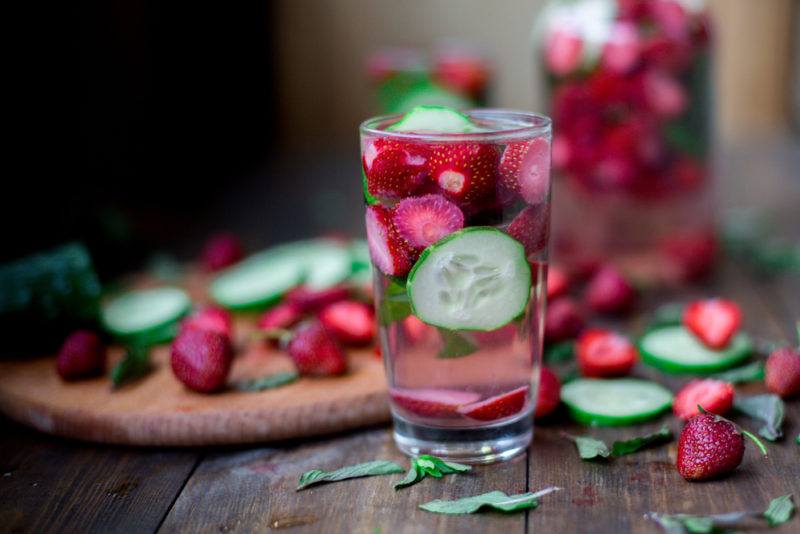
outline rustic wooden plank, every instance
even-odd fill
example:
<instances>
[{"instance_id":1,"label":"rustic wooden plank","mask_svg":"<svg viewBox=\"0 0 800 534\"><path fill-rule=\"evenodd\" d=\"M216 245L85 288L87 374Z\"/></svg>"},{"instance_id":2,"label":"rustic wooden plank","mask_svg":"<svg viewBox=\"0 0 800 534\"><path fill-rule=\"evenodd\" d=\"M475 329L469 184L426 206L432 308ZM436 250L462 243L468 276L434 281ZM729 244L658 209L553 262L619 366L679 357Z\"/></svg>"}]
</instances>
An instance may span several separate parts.
<instances>
[{"instance_id":1,"label":"rustic wooden plank","mask_svg":"<svg viewBox=\"0 0 800 534\"><path fill-rule=\"evenodd\" d=\"M427 479L412 487L396 492L391 486L404 475L381 476L317 486L301 492L294 492L300 473L316 468L329 469L376 459L394 460L406 467L408 460L398 452L387 429L376 429L353 435L344 435L283 448L267 448L210 454L195 471L160 529L165 532L213 532L233 530L248 532L279 529L283 532L335 532L374 533L378 528L383 533L406 532L520 532L524 530L525 514L483 514L472 516L444 516L418 510L417 505L438 498L455 498L496 490L512 493L524 492L526 485L526 454L503 464L477 467L469 475L451 475L439 480Z\"/></svg>"},{"instance_id":2,"label":"rustic wooden plank","mask_svg":"<svg viewBox=\"0 0 800 534\"><path fill-rule=\"evenodd\" d=\"M200 453L196 451L154 450L91 445L47 436L0 418L0 432L4 436L0 446L0 532L86 532L123 533L155 531L196 464Z\"/></svg>"}]
</instances>

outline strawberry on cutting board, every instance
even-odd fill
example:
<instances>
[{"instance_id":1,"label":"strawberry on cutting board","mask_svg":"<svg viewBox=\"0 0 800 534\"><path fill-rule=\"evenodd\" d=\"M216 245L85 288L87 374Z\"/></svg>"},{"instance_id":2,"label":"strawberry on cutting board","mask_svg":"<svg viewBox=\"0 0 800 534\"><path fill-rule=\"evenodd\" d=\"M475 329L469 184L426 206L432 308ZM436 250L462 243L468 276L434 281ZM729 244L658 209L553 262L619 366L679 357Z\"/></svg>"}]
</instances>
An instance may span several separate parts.
<instances>
[{"instance_id":1,"label":"strawberry on cutting board","mask_svg":"<svg viewBox=\"0 0 800 534\"><path fill-rule=\"evenodd\" d=\"M772 392L784 398L790 398L800 395L800 350L794 349L789 347L785 347L774 351L770 354L765 365L765 382L768 389Z\"/></svg>"},{"instance_id":2,"label":"strawberry on cutting board","mask_svg":"<svg viewBox=\"0 0 800 534\"><path fill-rule=\"evenodd\" d=\"M58 353L56 364L57 371L60 377L65 380L75 380L102 374L105 366L106 352L106 347L94 332L83 330L71 333L65 340Z\"/></svg>"},{"instance_id":3,"label":"strawberry on cutting board","mask_svg":"<svg viewBox=\"0 0 800 534\"><path fill-rule=\"evenodd\" d=\"M683 324L708 347L714 349L722 349L726 347L740 326L742 318L740 308L734 301L718 298L693 301L686 307L683 317Z\"/></svg>"},{"instance_id":4,"label":"strawberry on cutting board","mask_svg":"<svg viewBox=\"0 0 800 534\"><path fill-rule=\"evenodd\" d=\"M193 329L189 328L181 331L172 343L171 358L171 365L174 375L188 388L198 392L207 393L221 389L225 384L232 363L233 353L229 337L212 330Z\"/></svg>"},{"instance_id":5,"label":"strawberry on cutting board","mask_svg":"<svg viewBox=\"0 0 800 534\"><path fill-rule=\"evenodd\" d=\"M375 335L376 327L373 308L361 302L353 301L341 301L328 306L319 313L318 317L323 326L341 342L346 345L361 346L371 343Z\"/></svg>"},{"instance_id":6,"label":"strawberry on cutting board","mask_svg":"<svg viewBox=\"0 0 800 534\"><path fill-rule=\"evenodd\" d=\"M602 266L592 276L585 291L585 301L589 308L600 313L608 313L613 314L620 313L630 310L636 299L636 292L632 285L613 266Z\"/></svg>"},{"instance_id":7,"label":"strawberry on cutting board","mask_svg":"<svg viewBox=\"0 0 800 534\"><path fill-rule=\"evenodd\" d=\"M344 351L334 336L317 320L312 320L302 324L296 329L287 345L287 350L297 369L302 375L319 376L330 376L343 374L346 369L346 360Z\"/></svg>"},{"instance_id":8,"label":"strawberry on cutting board","mask_svg":"<svg viewBox=\"0 0 800 534\"><path fill-rule=\"evenodd\" d=\"M714 379L704 379L702 380L692 380L677 393L673 402L673 410L676 416L686 421L699 413L698 405L702 406L705 410L722 416L732 408L734 397L734 386L728 382Z\"/></svg>"}]
</instances>

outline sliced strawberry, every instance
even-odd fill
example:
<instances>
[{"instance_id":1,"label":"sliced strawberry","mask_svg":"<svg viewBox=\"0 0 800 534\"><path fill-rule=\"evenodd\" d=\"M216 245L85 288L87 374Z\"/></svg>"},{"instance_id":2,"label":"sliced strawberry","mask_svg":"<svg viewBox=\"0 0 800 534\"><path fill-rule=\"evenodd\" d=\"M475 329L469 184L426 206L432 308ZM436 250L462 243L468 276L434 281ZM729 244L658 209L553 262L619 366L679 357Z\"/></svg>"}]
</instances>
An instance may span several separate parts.
<instances>
[{"instance_id":1,"label":"sliced strawberry","mask_svg":"<svg viewBox=\"0 0 800 534\"><path fill-rule=\"evenodd\" d=\"M508 417L521 411L525 406L528 396L529 386L523 386L511 391L477 402L467 404L458 408L457 412L469 418L484 421L490 421Z\"/></svg>"},{"instance_id":2,"label":"sliced strawberry","mask_svg":"<svg viewBox=\"0 0 800 534\"><path fill-rule=\"evenodd\" d=\"M498 329L487 331L475 331L472 335L481 347L491 347L506 346L512 342L518 331L517 326L514 322L512 322Z\"/></svg>"},{"instance_id":3,"label":"sliced strawberry","mask_svg":"<svg viewBox=\"0 0 800 534\"><path fill-rule=\"evenodd\" d=\"M552 264L548 266L547 273L547 285L546 289L547 293L547 299L550 300L555 299L566 294L569 289L570 282L569 277L566 271L559 267Z\"/></svg>"},{"instance_id":4,"label":"sliced strawberry","mask_svg":"<svg viewBox=\"0 0 800 534\"><path fill-rule=\"evenodd\" d=\"M464 227L464 215L458 206L439 195L430 194L418 197L406 198L397 205L394 214L393 221L399 235L413 248L419 249L427 247L449 234Z\"/></svg>"},{"instance_id":5,"label":"sliced strawberry","mask_svg":"<svg viewBox=\"0 0 800 534\"><path fill-rule=\"evenodd\" d=\"M729 300L715 298L691 302L686 308L683 317L683 324L707 346L713 349L722 349L726 347L739 328L741 321L741 311L736 303Z\"/></svg>"},{"instance_id":6,"label":"sliced strawberry","mask_svg":"<svg viewBox=\"0 0 800 534\"><path fill-rule=\"evenodd\" d=\"M463 208L473 211L494 201L497 181L496 170L499 157L495 146L490 144L468 143L460 144L444 144L435 146L429 162L432 178L445 196Z\"/></svg>"},{"instance_id":7,"label":"sliced strawberry","mask_svg":"<svg viewBox=\"0 0 800 534\"><path fill-rule=\"evenodd\" d=\"M435 329L423 322L414 315L410 315L402 320L402 326L405 336L409 343L414 344L424 341Z\"/></svg>"},{"instance_id":8,"label":"sliced strawberry","mask_svg":"<svg viewBox=\"0 0 800 534\"><path fill-rule=\"evenodd\" d=\"M257 327L262 330L279 329L286 329L292 327L302 318L303 313L300 307L296 304L292 302L282 302L266 311L258 320Z\"/></svg>"},{"instance_id":9,"label":"sliced strawberry","mask_svg":"<svg viewBox=\"0 0 800 534\"><path fill-rule=\"evenodd\" d=\"M577 336L583 328L585 323L584 317L582 312L576 303L570 297L561 297L547 304L545 319L545 338L547 342L553 343L573 338Z\"/></svg>"},{"instance_id":10,"label":"sliced strawberry","mask_svg":"<svg viewBox=\"0 0 800 534\"><path fill-rule=\"evenodd\" d=\"M620 313L630 310L636 299L636 292L629 282L613 266L604 266L595 273L586 288L585 299L589 308L601 313Z\"/></svg>"},{"instance_id":11,"label":"sliced strawberry","mask_svg":"<svg viewBox=\"0 0 800 534\"><path fill-rule=\"evenodd\" d=\"M332 303L347 299L350 293L347 287L341 286L335 286L325 289L318 290L308 288L303 286L299 286L289 291L285 296L283 302L287 304L295 307L300 314L311 313L315 313Z\"/></svg>"},{"instance_id":12,"label":"sliced strawberry","mask_svg":"<svg viewBox=\"0 0 800 534\"><path fill-rule=\"evenodd\" d=\"M441 417L454 414L459 407L477 401L480 397L478 393L464 391L441 389L409 389L391 388L389 392L392 399L397 406L417 415L428 417Z\"/></svg>"},{"instance_id":13,"label":"sliced strawberry","mask_svg":"<svg viewBox=\"0 0 800 534\"><path fill-rule=\"evenodd\" d=\"M325 328L330 332L342 343L346 345L362 346L371 343L375 335L376 328L373 308L361 302L353 301L340 301L324 308L319 314L319 319Z\"/></svg>"},{"instance_id":14,"label":"sliced strawberry","mask_svg":"<svg viewBox=\"0 0 800 534\"><path fill-rule=\"evenodd\" d=\"M546 247L548 241L550 220L549 209L549 203L539 205L526 207L514 218L507 228L508 234L520 242L524 246L526 254L529 257L536 254L541 251Z\"/></svg>"},{"instance_id":15,"label":"sliced strawberry","mask_svg":"<svg viewBox=\"0 0 800 534\"><path fill-rule=\"evenodd\" d=\"M699 414L698 404L708 412L722 416L732 408L734 397L734 386L728 382L714 379L703 379L701 380L693 380L688 383L677 393L673 402L673 411L675 415L683 420L687 420Z\"/></svg>"},{"instance_id":16,"label":"sliced strawberry","mask_svg":"<svg viewBox=\"0 0 800 534\"><path fill-rule=\"evenodd\" d=\"M617 333L601 329L590 329L581 334L576 343L576 351L578 362L582 375L589 377L612 377L628 375L638 358L638 352L634 345L625 337Z\"/></svg>"},{"instance_id":17,"label":"sliced strawberry","mask_svg":"<svg viewBox=\"0 0 800 534\"><path fill-rule=\"evenodd\" d=\"M213 331L231 338L232 330L232 321L230 313L226 310L218 307L207 307L192 314L181 323L181 329L191 329Z\"/></svg>"},{"instance_id":18,"label":"sliced strawberry","mask_svg":"<svg viewBox=\"0 0 800 534\"><path fill-rule=\"evenodd\" d=\"M542 366L541 370L537 402L534 416L537 418L546 416L553 412L558 406L560 402L560 392L561 386L560 381L553 371L546 367Z\"/></svg>"},{"instance_id":19,"label":"sliced strawberry","mask_svg":"<svg viewBox=\"0 0 800 534\"><path fill-rule=\"evenodd\" d=\"M401 142L384 139L375 139L367 142L363 154L362 161L367 179L367 188L369 193L376 197L397 199L407 196L412 193L424 183L428 175L428 162L429 150L426 145Z\"/></svg>"},{"instance_id":20,"label":"sliced strawberry","mask_svg":"<svg viewBox=\"0 0 800 534\"><path fill-rule=\"evenodd\" d=\"M341 375L346 369L345 353L333 335L324 328L320 322L314 320L302 324L297 328L288 344L287 349L298 371L304 375L323 376Z\"/></svg>"},{"instance_id":21,"label":"sliced strawberry","mask_svg":"<svg viewBox=\"0 0 800 534\"><path fill-rule=\"evenodd\" d=\"M498 170L501 184L510 190L518 193L529 204L539 204L545 201L548 193L550 181L550 145L547 139L542 136L530 141L510 143L505 149L501 157Z\"/></svg>"},{"instance_id":22,"label":"sliced strawberry","mask_svg":"<svg viewBox=\"0 0 800 534\"><path fill-rule=\"evenodd\" d=\"M394 226L393 219L393 211L380 205L367 206L365 219L368 245L372 261L379 270L385 274L395 276L405 276L411 268L412 264L407 247Z\"/></svg>"}]
</instances>

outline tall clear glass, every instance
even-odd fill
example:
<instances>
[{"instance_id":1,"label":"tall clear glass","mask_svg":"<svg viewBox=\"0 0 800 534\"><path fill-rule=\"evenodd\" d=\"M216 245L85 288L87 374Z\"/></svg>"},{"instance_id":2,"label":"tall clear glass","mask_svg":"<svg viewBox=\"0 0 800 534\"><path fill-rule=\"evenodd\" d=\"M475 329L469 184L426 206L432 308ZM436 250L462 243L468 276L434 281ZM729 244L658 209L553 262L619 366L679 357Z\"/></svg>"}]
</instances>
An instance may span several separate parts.
<instances>
[{"instance_id":1,"label":"tall clear glass","mask_svg":"<svg viewBox=\"0 0 800 534\"><path fill-rule=\"evenodd\" d=\"M531 441L541 359L550 215L550 119L534 113L487 109L466 112L475 127L471 133L401 133L390 130L401 116L385 116L367 120L360 127L367 233L374 270L375 303L380 327L379 336L389 387L396 445L407 455L431 454L464 462L485 463L507 459L525 450Z\"/></svg>"}]
</instances>

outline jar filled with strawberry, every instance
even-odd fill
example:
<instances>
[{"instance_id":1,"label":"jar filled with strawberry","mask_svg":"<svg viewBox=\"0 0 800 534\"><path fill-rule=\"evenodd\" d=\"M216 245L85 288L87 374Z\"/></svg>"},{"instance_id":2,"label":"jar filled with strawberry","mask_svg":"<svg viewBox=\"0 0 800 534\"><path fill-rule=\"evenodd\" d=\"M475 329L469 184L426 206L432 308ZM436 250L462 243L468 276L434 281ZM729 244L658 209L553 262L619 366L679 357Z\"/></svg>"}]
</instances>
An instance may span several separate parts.
<instances>
[{"instance_id":1,"label":"jar filled with strawberry","mask_svg":"<svg viewBox=\"0 0 800 534\"><path fill-rule=\"evenodd\" d=\"M712 268L716 251L709 169L709 150L711 138L710 64L711 50L707 16L703 0L551 0L540 16L534 33L537 42L536 57L542 69L554 125L552 159L558 178L555 183L554 240L556 260L583 272L605 262L612 262L640 283L682 282L702 277Z\"/></svg>"}]
</instances>

